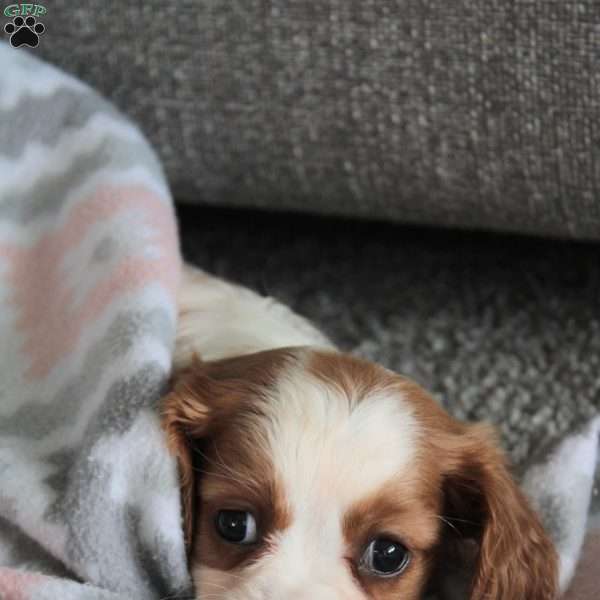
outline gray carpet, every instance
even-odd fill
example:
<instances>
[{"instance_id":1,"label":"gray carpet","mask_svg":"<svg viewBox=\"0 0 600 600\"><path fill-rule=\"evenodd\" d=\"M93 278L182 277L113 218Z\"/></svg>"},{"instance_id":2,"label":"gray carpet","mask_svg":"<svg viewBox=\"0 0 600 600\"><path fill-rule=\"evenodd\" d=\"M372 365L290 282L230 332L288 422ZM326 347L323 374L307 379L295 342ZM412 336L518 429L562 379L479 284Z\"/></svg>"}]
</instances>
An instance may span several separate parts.
<instances>
[{"instance_id":1,"label":"gray carpet","mask_svg":"<svg viewBox=\"0 0 600 600\"><path fill-rule=\"evenodd\" d=\"M277 297L315 322L345 349L372 359L419 381L458 417L490 420L499 426L503 441L519 465L548 448L570 425L581 422L599 408L600 316L600 246L483 234L471 234L361 222L319 219L306 217L185 207L179 209L185 258L217 274Z\"/></svg>"}]
</instances>

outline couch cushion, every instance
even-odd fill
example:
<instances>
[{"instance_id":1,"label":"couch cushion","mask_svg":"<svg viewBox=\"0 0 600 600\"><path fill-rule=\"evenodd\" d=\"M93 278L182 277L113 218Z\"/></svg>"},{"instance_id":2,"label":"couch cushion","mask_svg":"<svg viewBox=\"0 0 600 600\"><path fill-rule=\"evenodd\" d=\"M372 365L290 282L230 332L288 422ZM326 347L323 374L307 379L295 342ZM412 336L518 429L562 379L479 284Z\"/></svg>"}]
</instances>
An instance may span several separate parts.
<instances>
[{"instance_id":1,"label":"couch cushion","mask_svg":"<svg viewBox=\"0 0 600 600\"><path fill-rule=\"evenodd\" d=\"M465 3L442 0L333 0L324 3L292 0L162 1L96 3L54 0L43 19L47 29L36 52L85 78L141 123L162 155L176 195L188 201L334 213L433 224L497 229L586 238L600 238L600 164L596 156L600 137L600 81L597 71L600 4L595 0L473 0Z\"/></svg>"}]
</instances>

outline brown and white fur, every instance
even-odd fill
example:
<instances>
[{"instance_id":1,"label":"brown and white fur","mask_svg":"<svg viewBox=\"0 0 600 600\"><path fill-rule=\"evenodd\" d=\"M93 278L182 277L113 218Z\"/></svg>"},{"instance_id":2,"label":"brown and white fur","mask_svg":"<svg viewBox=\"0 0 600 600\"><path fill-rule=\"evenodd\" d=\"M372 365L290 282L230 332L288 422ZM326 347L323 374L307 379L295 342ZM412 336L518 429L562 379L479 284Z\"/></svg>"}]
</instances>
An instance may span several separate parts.
<instances>
[{"instance_id":1,"label":"brown and white fur","mask_svg":"<svg viewBox=\"0 0 600 600\"><path fill-rule=\"evenodd\" d=\"M187 267L180 296L180 318L173 389L164 402L164 424L170 446L179 462L186 541L197 597L202 600L414 600L445 585L444 593L472 600L553 600L557 594L557 556L535 513L512 479L490 428L479 424L464 424L450 417L425 391L412 382L380 366L337 352L324 336L289 309L248 291ZM365 547L381 536L399 541L408 551L408 565L399 575L382 577L364 568ZM220 510L246 511L256 519L257 542L241 546L221 539L214 523ZM464 591L451 577L465 571L473 574Z\"/></svg>"}]
</instances>

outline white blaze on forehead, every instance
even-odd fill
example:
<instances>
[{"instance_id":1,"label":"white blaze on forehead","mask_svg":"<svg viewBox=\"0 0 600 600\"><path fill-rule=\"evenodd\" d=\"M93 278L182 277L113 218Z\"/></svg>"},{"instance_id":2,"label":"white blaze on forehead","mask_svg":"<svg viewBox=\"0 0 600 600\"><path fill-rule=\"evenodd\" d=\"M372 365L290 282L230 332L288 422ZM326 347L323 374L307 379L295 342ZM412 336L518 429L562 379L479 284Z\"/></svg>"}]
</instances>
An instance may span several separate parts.
<instances>
[{"instance_id":1,"label":"white blaze on forehead","mask_svg":"<svg viewBox=\"0 0 600 600\"><path fill-rule=\"evenodd\" d=\"M374 389L363 398L348 398L342 387L319 379L300 367L294 367L281 377L268 404L267 441L276 472L295 518L306 511L315 511L329 520L335 514L341 516L354 503L376 492L391 479L405 472L415 457L419 426L409 404L402 396L400 391L388 388Z\"/></svg>"},{"instance_id":2,"label":"white blaze on forehead","mask_svg":"<svg viewBox=\"0 0 600 600\"><path fill-rule=\"evenodd\" d=\"M260 600L273 597L302 600L366 600L366 595L357 584L345 559L347 551L343 533L343 518L352 505L378 491L392 479L407 472L416 457L418 439L421 434L410 404L399 391L383 387L369 391L364 398L348 398L343 386L325 382L309 372L300 364L285 368L263 406L265 416L256 425L256 441L272 462L280 489L290 510L291 524L283 530L272 532L270 536L271 548L257 561L247 566L235 579L225 580L207 571L195 574L203 594L238 600L250 598ZM219 596L219 589L230 589ZM260 479L267 474L255 473Z\"/></svg>"}]
</instances>

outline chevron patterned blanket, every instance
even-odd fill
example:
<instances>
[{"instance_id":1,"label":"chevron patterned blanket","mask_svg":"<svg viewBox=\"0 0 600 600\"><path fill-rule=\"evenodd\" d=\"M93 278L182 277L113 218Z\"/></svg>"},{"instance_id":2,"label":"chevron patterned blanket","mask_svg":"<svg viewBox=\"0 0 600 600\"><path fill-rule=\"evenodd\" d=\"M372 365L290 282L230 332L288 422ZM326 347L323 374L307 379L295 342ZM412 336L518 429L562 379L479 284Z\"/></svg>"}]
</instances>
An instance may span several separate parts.
<instances>
[{"instance_id":1,"label":"chevron patterned blanket","mask_svg":"<svg viewBox=\"0 0 600 600\"><path fill-rule=\"evenodd\" d=\"M0 44L0 365L0 599L5 600L52 599L151 599L180 594L189 585L181 530L176 467L165 449L155 408L169 375L176 314L176 292L180 270L180 255L172 201L159 162L140 132L110 105L82 83L16 49Z\"/></svg>"},{"instance_id":2,"label":"chevron patterned blanket","mask_svg":"<svg viewBox=\"0 0 600 600\"><path fill-rule=\"evenodd\" d=\"M182 533L176 467L165 447L156 410L170 371L176 319L176 291L182 265L171 197L157 158L137 128L84 84L20 50L0 44L0 367L0 600L146 600L184 597L190 593ZM554 537L562 560L561 580L564 588L574 573L587 529L599 520L590 517L596 468L600 422L591 415L588 427L567 437L527 470L522 483Z\"/></svg>"}]
</instances>

